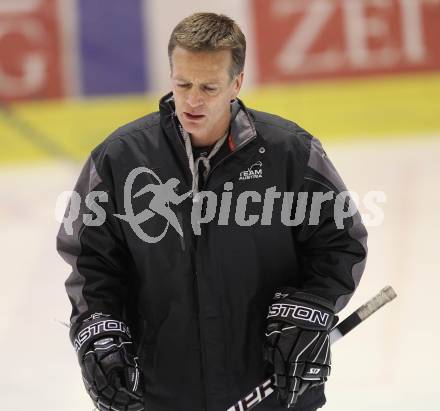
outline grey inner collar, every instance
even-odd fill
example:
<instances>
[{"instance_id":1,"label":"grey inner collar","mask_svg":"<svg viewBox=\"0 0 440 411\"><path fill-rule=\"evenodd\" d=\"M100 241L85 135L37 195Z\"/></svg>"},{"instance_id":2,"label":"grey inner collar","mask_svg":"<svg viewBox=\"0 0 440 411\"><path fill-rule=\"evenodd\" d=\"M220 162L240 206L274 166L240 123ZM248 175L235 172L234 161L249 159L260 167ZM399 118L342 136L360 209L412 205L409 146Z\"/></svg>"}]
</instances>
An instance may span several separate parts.
<instances>
[{"instance_id":1,"label":"grey inner collar","mask_svg":"<svg viewBox=\"0 0 440 411\"><path fill-rule=\"evenodd\" d=\"M199 180L199 163L202 162L205 168L203 175L206 178L211 168L210 159L218 152L228 136L229 130L217 141L207 156L201 156L195 160L194 159L193 152L190 135L185 131L181 125L179 125L180 129L185 145L186 153L188 158L189 166L192 176L192 185L193 201L195 202L199 201L199 186L198 188Z\"/></svg>"}]
</instances>

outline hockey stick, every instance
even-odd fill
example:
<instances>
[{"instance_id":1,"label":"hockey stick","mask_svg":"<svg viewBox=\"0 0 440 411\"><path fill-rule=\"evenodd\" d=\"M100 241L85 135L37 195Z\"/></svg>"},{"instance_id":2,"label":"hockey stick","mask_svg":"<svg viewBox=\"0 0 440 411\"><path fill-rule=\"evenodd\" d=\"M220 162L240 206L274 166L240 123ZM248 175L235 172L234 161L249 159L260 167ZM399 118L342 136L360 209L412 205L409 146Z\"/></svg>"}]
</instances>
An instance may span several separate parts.
<instances>
[{"instance_id":1,"label":"hockey stick","mask_svg":"<svg viewBox=\"0 0 440 411\"><path fill-rule=\"evenodd\" d=\"M355 311L339 324L332 329L330 333L330 343L332 344L337 341L353 329L371 315L396 297L397 295L391 286L386 286L375 296ZM274 375L262 383L242 399L228 409L227 411L245 411L249 410L260 403L271 394L275 391L275 375Z\"/></svg>"}]
</instances>

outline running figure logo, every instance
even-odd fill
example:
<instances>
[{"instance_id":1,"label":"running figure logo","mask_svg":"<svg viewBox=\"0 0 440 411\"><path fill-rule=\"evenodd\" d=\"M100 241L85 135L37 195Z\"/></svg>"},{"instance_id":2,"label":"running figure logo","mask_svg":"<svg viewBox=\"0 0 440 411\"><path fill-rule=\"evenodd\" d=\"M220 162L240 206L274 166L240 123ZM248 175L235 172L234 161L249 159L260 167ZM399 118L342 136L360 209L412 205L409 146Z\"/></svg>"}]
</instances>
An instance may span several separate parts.
<instances>
[{"instance_id":1,"label":"running figure logo","mask_svg":"<svg viewBox=\"0 0 440 411\"><path fill-rule=\"evenodd\" d=\"M157 174L147 167L137 167L131 171L127 178L124 188L124 203L125 215L115 214L115 217L128 222L138 237L144 241L150 243L155 243L161 240L165 235L170 225L176 230L179 235L183 237L183 232L178 219L176 215L170 207L170 203L177 205L184 201L186 197L190 196L191 190L179 196L174 190L178 185L180 181L176 178L171 178L164 184ZM155 215L159 215L166 219L166 224L163 231L158 236L149 236L139 225L147 221ZM148 208L138 214L134 214L132 202L132 198L137 198L149 192L154 195L150 202ZM151 175L157 182L157 184L148 184L132 196L133 183L138 176L143 173Z\"/></svg>"}]
</instances>

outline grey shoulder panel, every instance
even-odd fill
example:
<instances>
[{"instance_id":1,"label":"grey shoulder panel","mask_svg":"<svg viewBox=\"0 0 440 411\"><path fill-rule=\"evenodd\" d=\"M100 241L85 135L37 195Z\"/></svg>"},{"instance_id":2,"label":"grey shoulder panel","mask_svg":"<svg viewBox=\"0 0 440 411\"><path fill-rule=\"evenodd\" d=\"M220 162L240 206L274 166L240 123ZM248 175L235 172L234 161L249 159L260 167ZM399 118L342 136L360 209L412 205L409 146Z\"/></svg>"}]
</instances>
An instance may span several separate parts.
<instances>
[{"instance_id":1,"label":"grey shoulder panel","mask_svg":"<svg viewBox=\"0 0 440 411\"><path fill-rule=\"evenodd\" d=\"M348 303L355 291L359 284L365 269L367 256L368 252L367 239L368 236L367 231L363 223L359 211L352 217L353 223L352 227L348 230L349 236L354 240L360 243L360 244L364 250L364 258L352 266L351 271L352 279L354 283L354 288L353 292L348 294L344 294L338 297L335 304L335 309L337 313L344 308Z\"/></svg>"},{"instance_id":2,"label":"grey shoulder panel","mask_svg":"<svg viewBox=\"0 0 440 411\"><path fill-rule=\"evenodd\" d=\"M346 187L344 183L333 164L328 157L321 144L319 140L313 137L310 144L310 153L308 162L308 166L313 170L319 174L323 176L336 188L338 192L347 191Z\"/></svg>"},{"instance_id":3,"label":"grey shoulder panel","mask_svg":"<svg viewBox=\"0 0 440 411\"><path fill-rule=\"evenodd\" d=\"M352 218L352 225L348 230L348 235L362 246L365 254L363 259L352 266L351 271L351 275L354 285L353 293L348 294L344 294L338 297L335 306L336 312L340 311L349 301L360 281L366 265L367 247L367 231L362 221L359 211L356 211ZM338 193L347 191L346 186L333 164L328 157L319 140L312 136L310 147L310 154L308 162L308 167L323 177L335 187ZM325 185L325 181L320 183Z\"/></svg>"},{"instance_id":4,"label":"grey shoulder panel","mask_svg":"<svg viewBox=\"0 0 440 411\"><path fill-rule=\"evenodd\" d=\"M80 237L84 224L81 218L77 218L72 224L72 230L67 232L64 221L60 228L57 237L57 249L61 257L72 267L72 271L65 283L66 289L73 308L71 322L73 324L80 315L88 310L87 302L83 294L85 279L78 269L77 264L77 260L81 253L81 246ZM78 193L81 199L83 199L100 184L102 180L98 173L93 159L89 157L82 170L74 189L74 192ZM81 201L79 211L79 217L85 212L85 201ZM72 197L66 209L65 218L72 205Z\"/></svg>"}]
</instances>

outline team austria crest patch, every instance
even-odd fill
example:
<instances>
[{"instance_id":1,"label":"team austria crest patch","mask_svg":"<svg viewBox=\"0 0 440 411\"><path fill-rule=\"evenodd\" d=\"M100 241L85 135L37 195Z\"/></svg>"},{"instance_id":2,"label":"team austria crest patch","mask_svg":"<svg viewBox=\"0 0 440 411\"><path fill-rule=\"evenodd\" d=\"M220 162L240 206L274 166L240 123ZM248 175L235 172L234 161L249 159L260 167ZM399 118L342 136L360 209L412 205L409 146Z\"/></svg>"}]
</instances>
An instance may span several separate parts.
<instances>
[{"instance_id":1,"label":"team austria crest patch","mask_svg":"<svg viewBox=\"0 0 440 411\"><path fill-rule=\"evenodd\" d=\"M260 161L256 161L258 162L253 163L248 169L241 172L240 173L239 181L245 180L256 179L262 178L263 174L262 162Z\"/></svg>"}]
</instances>

